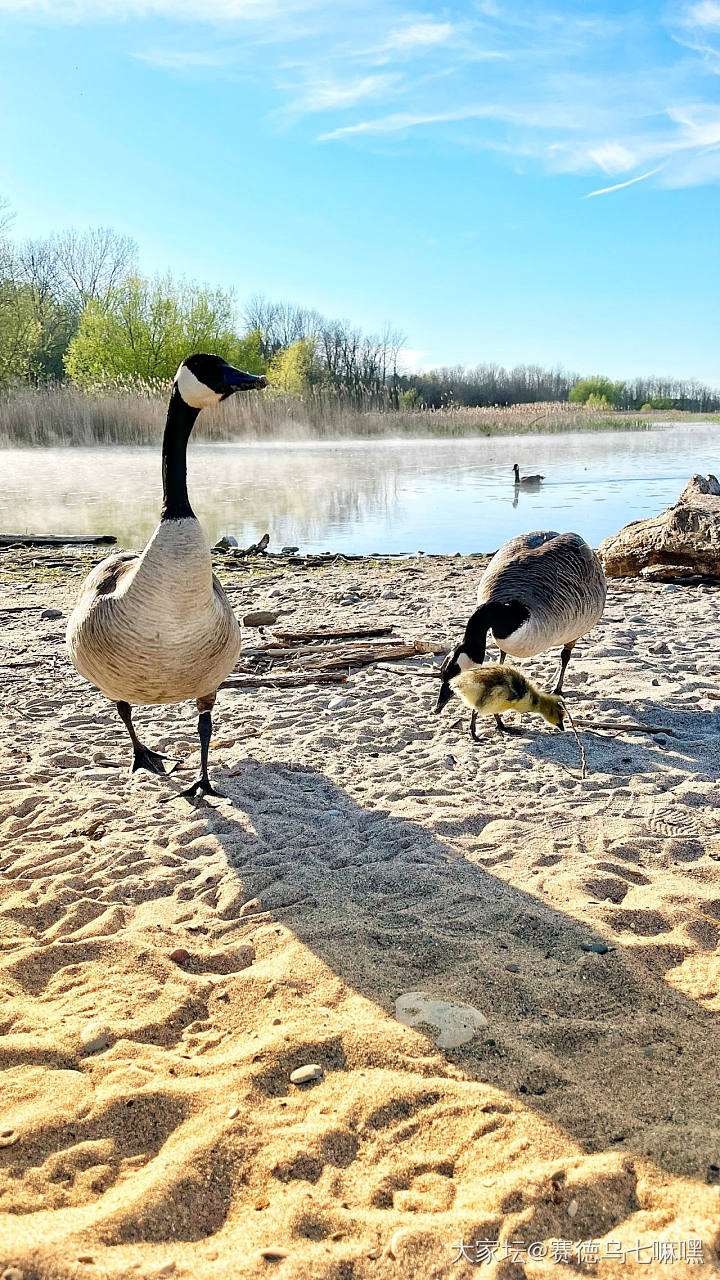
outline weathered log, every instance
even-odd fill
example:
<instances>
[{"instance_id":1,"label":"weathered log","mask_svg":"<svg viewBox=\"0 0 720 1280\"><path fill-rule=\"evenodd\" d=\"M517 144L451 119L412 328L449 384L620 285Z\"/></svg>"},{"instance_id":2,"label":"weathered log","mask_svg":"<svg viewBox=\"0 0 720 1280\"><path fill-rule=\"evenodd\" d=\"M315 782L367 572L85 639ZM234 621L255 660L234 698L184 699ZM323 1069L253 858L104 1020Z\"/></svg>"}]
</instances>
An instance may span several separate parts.
<instances>
[{"instance_id":1,"label":"weathered log","mask_svg":"<svg viewBox=\"0 0 720 1280\"><path fill-rule=\"evenodd\" d=\"M656 568L661 565L668 576L681 577L691 575L720 576L720 483L714 475L706 477L694 475L680 495L676 504L654 517L633 522L601 543L599 551L607 577L660 576Z\"/></svg>"},{"instance_id":2,"label":"weathered log","mask_svg":"<svg viewBox=\"0 0 720 1280\"><path fill-rule=\"evenodd\" d=\"M0 546L4 547L17 546L26 546L33 547L73 545L82 546L89 546L112 545L118 541L114 535L57 535L1 534L0 539Z\"/></svg>"}]
</instances>

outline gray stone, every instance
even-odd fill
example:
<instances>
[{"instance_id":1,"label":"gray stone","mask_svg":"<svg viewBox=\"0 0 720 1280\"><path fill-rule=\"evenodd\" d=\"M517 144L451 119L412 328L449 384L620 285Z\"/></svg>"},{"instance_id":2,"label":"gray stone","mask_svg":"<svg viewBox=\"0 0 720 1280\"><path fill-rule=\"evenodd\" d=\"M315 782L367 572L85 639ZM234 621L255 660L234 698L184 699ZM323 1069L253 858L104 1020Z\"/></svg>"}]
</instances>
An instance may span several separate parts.
<instances>
[{"instance_id":1,"label":"gray stone","mask_svg":"<svg viewBox=\"0 0 720 1280\"><path fill-rule=\"evenodd\" d=\"M278 620L279 614L267 611L257 611L249 613L243 617L243 625L248 628L257 628L274 625Z\"/></svg>"}]
</instances>

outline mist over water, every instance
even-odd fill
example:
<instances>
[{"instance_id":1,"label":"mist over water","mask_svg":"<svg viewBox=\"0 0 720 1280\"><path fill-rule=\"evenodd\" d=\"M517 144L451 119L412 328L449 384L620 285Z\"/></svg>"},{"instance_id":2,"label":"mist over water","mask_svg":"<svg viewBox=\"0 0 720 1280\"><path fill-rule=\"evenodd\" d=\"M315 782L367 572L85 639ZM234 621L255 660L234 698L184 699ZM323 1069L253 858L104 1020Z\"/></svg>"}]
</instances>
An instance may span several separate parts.
<instances>
[{"instance_id":1,"label":"mist over water","mask_svg":"<svg viewBox=\"0 0 720 1280\"><path fill-rule=\"evenodd\" d=\"M212 542L228 532L243 546L270 532L272 549L294 544L307 551L463 553L494 550L511 536L537 528L579 531L593 546L631 520L654 514L673 502L693 472L720 473L720 427L708 424L613 433L603 432L445 440L431 439L272 444L209 444L195 438L190 446L188 488L193 506ZM1 450L0 533L113 533L122 546L141 547L157 523L161 501L160 454L157 446ZM524 473L543 472L546 481L538 491L515 493L512 471L514 461Z\"/></svg>"}]
</instances>

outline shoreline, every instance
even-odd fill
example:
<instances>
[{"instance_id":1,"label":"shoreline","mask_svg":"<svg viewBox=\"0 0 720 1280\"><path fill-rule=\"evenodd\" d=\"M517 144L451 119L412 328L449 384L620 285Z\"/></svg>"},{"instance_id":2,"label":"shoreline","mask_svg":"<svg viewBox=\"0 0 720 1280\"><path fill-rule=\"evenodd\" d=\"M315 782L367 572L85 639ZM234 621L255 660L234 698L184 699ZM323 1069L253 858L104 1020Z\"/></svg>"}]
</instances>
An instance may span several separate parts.
<instances>
[{"instance_id":1,"label":"shoreline","mask_svg":"<svg viewBox=\"0 0 720 1280\"><path fill-rule=\"evenodd\" d=\"M589 771L582 782L576 741L528 716L507 740L483 724L475 746L459 703L434 716L432 682L412 674L430 658L360 669L339 686L222 690L218 699L210 773L226 797L204 805L163 799L184 784L197 762L192 706L141 708L137 720L149 745L182 760L177 776L128 778L128 743L112 707L73 672L64 653L64 624L83 573L106 553L100 548L58 564L54 551L0 552L0 606L7 651L2 667L7 732L0 741L0 975L6 996L0 1050L5 1079L0 1158L0 1254L3 1264L47 1280L162 1275L208 1280L228 1275L374 1279L404 1275L470 1280L478 1266L455 1257L458 1240L545 1242L545 1262L522 1261L528 1278L550 1274L552 1240L617 1242L629 1252L622 1273L662 1280L670 1268L652 1257L652 1241L701 1240L708 1274L718 1249L717 1072L720 723L717 589L612 580L604 619L569 663L566 692L574 718L637 723L665 730L654 734L581 730ZM296 567L250 563L241 574L214 564L238 614L270 610L284 629L392 625L396 637L440 645L456 641L472 608L483 558L441 556ZM549 653L521 668L546 685L557 662ZM296 1086L289 1076L310 1063L322 1067L322 1077ZM679 1260L672 1275L706 1273Z\"/></svg>"}]
</instances>

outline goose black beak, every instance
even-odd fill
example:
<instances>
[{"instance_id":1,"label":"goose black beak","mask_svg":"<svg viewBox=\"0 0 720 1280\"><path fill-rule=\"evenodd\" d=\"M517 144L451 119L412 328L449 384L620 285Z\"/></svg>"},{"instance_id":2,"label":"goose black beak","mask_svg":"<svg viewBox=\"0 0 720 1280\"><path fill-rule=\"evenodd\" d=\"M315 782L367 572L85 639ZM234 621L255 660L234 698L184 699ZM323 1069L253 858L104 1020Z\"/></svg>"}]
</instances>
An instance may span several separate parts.
<instances>
[{"instance_id":1,"label":"goose black beak","mask_svg":"<svg viewBox=\"0 0 720 1280\"><path fill-rule=\"evenodd\" d=\"M449 682L443 680L439 693L435 709L435 714L439 713L444 707L453 695L453 690Z\"/></svg>"},{"instance_id":2,"label":"goose black beak","mask_svg":"<svg viewBox=\"0 0 720 1280\"><path fill-rule=\"evenodd\" d=\"M223 370L224 388L221 399L225 399L239 390L246 390L261 389L267 386L267 378L262 375L258 376L235 368L229 365Z\"/></svg>"}]
</instances>

